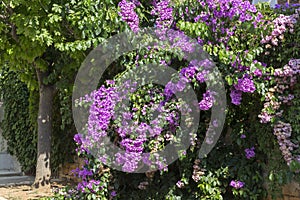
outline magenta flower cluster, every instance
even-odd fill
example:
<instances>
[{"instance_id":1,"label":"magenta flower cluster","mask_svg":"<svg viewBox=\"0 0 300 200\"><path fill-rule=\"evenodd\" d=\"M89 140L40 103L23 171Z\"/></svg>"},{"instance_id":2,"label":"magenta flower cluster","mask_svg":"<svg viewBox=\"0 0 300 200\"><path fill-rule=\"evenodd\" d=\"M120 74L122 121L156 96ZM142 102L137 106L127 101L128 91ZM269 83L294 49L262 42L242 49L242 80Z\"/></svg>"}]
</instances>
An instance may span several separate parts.
<instances>
[{"instance_id":1,"label":"magenta flower cluster","mask_svg":"<svg viewBox=\"0 0 300 200\"><path fill-rule=\"evenodd\" d=\"M181 31L175 31L169 30L166 35L171 45L170 47L174 53L175 50L175 53L182 53L180 52L187 53L193 53L195 50L193 41L191 41L189 37L185 35L185 33ZM161 28L160 32L162 30ZM165 35L161 35L164 36L166 36ZM160 34L159 35L160 37Z\"/></svg>"},{"instance_id":2,"label":"magenta flower cluster","mask_svg":"<svg viewBox=\"0 0 300 200\"><path fill-rule=\"evenodd\" d=\"M242 96L242 91L238 90L237 91L234 87L233 89L232 87L230 95L231 99L231 102L235 105L239 105L241 104Z\"/></svg>"},{"instance_id":3,"label":"magenta flower cluster","mask_svg":"<svg viewBox=\"0 0 300 200\"><path fill-rule=\"evenodd\" d=\"M83 167L82 169L77 168L77 169L71 171L74 175L76 177L81 178L82 181L79 184L78 182L77 189L79 191L85 193L87 192L96 193L93 189L93 188L98 187L101 189L101 184L100 186L101 181L92 179L92 177L94 174L94 172L90 170Z\"/></svg>"},{"instance_id":4,"label":"magenta flower cluster","mask_svg":"<svg viewBox=\"0 0 300 200\"><path fill-rule=\"evenodd\" d=\"M252 5L249 1L237 0L214 0L202 1L198 0L199 2L199 6L203 11L197 16L194 19L195 22L202 21L207 25L212 28L212 32L217 39L218 37L218 42L227 43L230 37L233 36L236 29L236 27L228 24L227 25L226 21L230 21L236 18L242 23L248 21L254 21L252 14L257 12L255 5ZM255 20L260 21L260 18Z\"/></svg>"},{"instance_id":5,"label":"magenta flower cluster","mask_svg":"<svg viewBox=\"0 0 300 200\"><path fill-rule=\"evenodd\" d=\"M251 159L251 158L255 157L255 147L253 147L245 149L245 155L247 159Z\"/></svg>"},{"instance_id":6,"label":"magenta flower cluster","mask_svg":"<svg viewBox=\"0 0 300 200\"><path fill-rule=\"evenodd\" d=\"M243 188L245 184L244 182L237 180L232 180L229 185L234 188L237 189Z\"/></svg>"},{"instance_id":7,"label":"magenta flower cluster","mask_svg":"<svg viewBox=\"0 0 300 200\"><path fill-rule=\"evenodd\" d=\"M284 39L284 34L288 32L291 33L295 32L294 31L294 25L299 17L299 14L295 14L288 16L283 15L281 14L280 16L276 18L273 22L273 26L274 26L273 30L271 34L267 36L263 39L261 41L262 44L266 44L266 49L271 48L271 46L278 46L280 41Z\"/></svg>"},{"instance_id":8,"label":"magenta flower cluster","mask_svg":"<svg viewBox=\"0 0 300 200\"><path fill-rule=\"evenodd\" d=\"M77 146L76 151L76 152L81 153L89 152L88 151L88 149L84 147L83 147L82 143L82 139L83 139L81 134L77 133L79 134L75 134L74 138L73 138Z\"/></svg>"},{"instance_id":9,"label":"magenta flower cluster","mask_svg":"<svg viewBox=\"0 0 300 200\"><path fill-rule=\"evenodd\" d=\"M170 28L173 22L173 9L170 5L170 0L164 0L157 2L155 0L153 1L154 7L152 11L151 10L151 15L156 16L157 16L155 25L156 25L158 36L159 34L160 38L165 38L166 30Z\"/></svg>"},{"instance_id":10,"label":"magenta flower cluster","mask_svg":"<svg viewBox=\"0 0 300 200\"><path fill-rule=\"evenodd\" d=\"M177 187L179 188L183 188L184 187L184 183L183 182L179 180L176 184Z\"/></svg>"},{"instance_id":11,"label":"magenta flower cluster","mask_svg":"<svg viewBox=\"0 0 300 200\"><path fill-rule=\"evenodd\" d=\"M235 85L235 89L246 93L253 93L256 89L253 81L249 76L245 76L242 78L238 79L238 83Z\"/></svg>"},{"instance_id":12,"label":"magenta flower cluster","mask_svg":"<svg viewBox=\"0 0 300 200\"><path fill-rule=\"evenodd\" d=\"M188 115L191 109L182 107L176 104L176 100L172 98L172 94L178 91L183 91L187 80L183 75L177 83L170 82L166 87L165 91L155 88L149 89L150 102L143 104L139 108L135 106L128 110L124 109L123 100L129 98L130 94L136 91L136 84L129 81L122 82L122 86L117 86L111 81L109 87L102 85L98 90L91 93L91 95L85 97L82 101L87 102L91 104L89 114L87 129L86 134L77 134L74 139L79 147L79 153L89 153L89 149L94 148L99 148L106 152L103 142L105 137L112 133L118 138L117 144L123 151L117 152L111 160L121 167L123 171L130 172L135 171L141 162L151 167L156 166L161 170L166 170L165 158L161 158L155 154L145 153L145 148L149 144L149 140L153 142L150 151L153 153L160 150L161 143L165 141L173 141L176 130L179 125L179 112L183 115ZM152 116L155 111L158 115L149 121L145 120L148 116ZM107 158L101 154L98 158L100 161L105 163ZM152 101L156 96L160 97L156 101ZM78 172L79 175L85 179L84 175ZM171 92L166 96L166 91ZM140 116L139 111L143 114Z\"/></svg>"},{"instance_id":13,"label":"magenta flower cluster","mask_svg":"<svg viewBox=\"0 0 300 200\"><path fill-rule=\"evenodd\" d=\"M297 79L297 75L300 74L300 59L291 59L288 64L283 67L284 68L275 69L274 76L279 78L276 79L276 81L281 85L277 87L279 93L283 93L283 90L286 88L282 86L284 85L282 84L286 84L286 85L291 87L292 86L296 83Z\"/></svg>"},{"instance_id":14,"label":"magenta flower cluster","mask_svg":"<svg viewBox=\"0 0 300 200\"><path fill-rule=\"evenodd\" d=\"M274 73L276 85L272 89L271 87L266 95L264 106L262 113L258 116L261 118L261 122L265 123L269 122L276 117L281 117L284 110L280 110L280 105L290 103L294 97L294 95L289 93L290 91L289 89L295 85L297 81L297 77L299 76L300 72L300 59L291 59L288 64L281 68L275 69ZM283 156L288 165L290 164L293 159L296 160L296 157L293 157L291 152L294 148L299 146L292 143L289 138L290 138L292 132L292 128L289 123L285 123L280 120L275 123L273 131L275 136L276 136ZM275 113L269 113L268 110L273 110Z\"/></svg>"},{"instance_id":15,"label":"magenta flower cluster","mask_svg":"<svg viewBox=\"0 0 300 200\"><path fill-rule=\"evenodd\" d=\"M199 102L199 106L200 110L209 110L213 105L215 101L215 100L214 96L215 92L209 90L207 91L203 94L203 99Z\"/></svg>"},{"instance_id":16,"label":"magenta flower cluster","mask_svg":"<svg viewBox=\"0 0 300 200\"><path fill-rule=\"evenodd\" d=\"M296 160L296 156L295 158L292 154L292 151L296 148L300 147L299 146L291 142L290 139L292 132L292 128L290 124L289 123L285 123L281 121L278 121L274 126L274 134L277 138L280 150L281 150L284 160L286 161L289 166L292 160Z\"/></svg>"},{"instance_id":17,"label":"magenta flower cluster","mask_svg":"<svg viewBox=\"0 0 300 200\"><path fill-rule=\"evenodd\" d=\"M93 188L96 186L100 186L98 185L102 182L98 180L89 180L91 181L86 182L88 181L83 181L79 183L78 182L77 190L78 190L84 193L88 191L85 190L87 189L92 193L96 193Z\"/></svg>"},{"instance_id":18,"label":"magenta flower cluster","mask_svg":"<svg viewBox=\"0 0 300 200\"><path fill-rule=\"evenodd\" d=\"M231 102L235 105L240 105L241 103L242 98L242 94L243 92L248 93L253 93L256 89L254 82L251 78L252 77L246 74L243 78L238 79L238 83L234 85L233 89L232 87L230 92Z\"/></svg>"},{"instance_id":19,"label":"magenta flower cluster","mask_svg":"<svg viewBox=\"0 0 300 200\"><path fill-rule=\"evenodd\" d=\"M274 87L269 89L270 90L266 93L264 107L260 115L259 116L261 123L267 123L269 122L277 116L281 116L283 111L278 109L280 109L280 105L284 103L285 104L290 102L294 97L292 94L286 94L292 86L296 84L297 78L299 76L300 72L300 59L291 59L288 64L281 68L277 68L274 73L275 79L275 83L276 83ZM274 113L269 113L268 110L272 110L273 112Z\"/></svg>"},{"instance_id":20,"label":"magenta flower cluster","mask_svg":"<svg viewBox=\"0 0 300 200\"><path fill-rule=\"evenodd\" d=\"M182 92L186 87L186 85L191 81L187 80L189 79L183 76L180 76L180 79L176 82L175 83L170 81L170 82L167 83L164 90L164 94L167 98L168 99L172 97L176 92Z\"/></svg>"},{"instance_id":21,"label":"magenta flower cluster","mask_svg":"<svg viewBox=\"0 0 300 200\"><path fill-rule=\"evenodd\" d=\"M221 43L225 48L228 52L232 49L228 44L229 39L236 34L236 30L237 26L231 23L232 20L236 20L242 23L252 23L256 27L261 26L264 22L264 16L260 13L258 13L256 7L248 1L240 0L223 0L219 1L213 0L206 1L199 1L199 13L194 19L195 22L204 22L208 26L215 41L206 41L207 44L212 45L216 43L215 45L219 45ZM256 89L253 78L249 71L250 67L244 62L244 58L248 52L246 49L241 55L236 55L234 59L230 58L231 59L230 63L235 70L239 72L243 72L244 74L237 82L231 90L230 96L233 104L237 105L241 105L242 95L243 92L248 93L253 93ZM193 77L195 72L195 68L189 68L182 71L187 75L185 76ZM202 73L197 74L197 80L202 83L206 74L204 70ZM262 77L262 71L258 69L253 72L254 77ZM197 39L202 43L206 42L200 38ZM258 62L254 60L253 63Z\"/></svg>"},{"instance_id":22,"label":"magenta flower cluster","mask_svg":"<svg viewBox=\"0 0 300 200\"><path fill-rule=\"evenodd\" d=\"M121 12L119 12L119 14L122 18L122 20L128 24L132 31L136 33L137 32L139 31L139 18L136 12L135 11L136 5L138 5L140 4L137 0L133 2L132 2L129 0L123 0L118 4L121 10Z\"/></svg>"},{"instance_id":23,"label":"magenta flower cluster","mask_svg":"<svg viewBox=\"0 0 300 200\"><path fill-rule=\"evenodd\" d=\"M203 169L201 169L199 165L201 161L198 159L197 158L194 162L193 169L193 173L192 178L195 182L199 182L199 181L201 177L201 176L205 175L205 171L204 173Z\"/></svg>"},{"instance_id":24,"label":"magenta flower cluster","mask_svg":"<svg viewBox=\"0 0 300 200\"><path fill-rule=\"evenodd\" d=\"M275 90L276 89L272 88L266 93L265 98L264 107L261 112L258 116L260 118L260 122L262 123L266 123L271 122L271 121L276 115L276 113L270 113L269 111L271 107L272 111L277 111L280 107L281 104L277 99L274 94Z\"/></svg>"}]
</instances>

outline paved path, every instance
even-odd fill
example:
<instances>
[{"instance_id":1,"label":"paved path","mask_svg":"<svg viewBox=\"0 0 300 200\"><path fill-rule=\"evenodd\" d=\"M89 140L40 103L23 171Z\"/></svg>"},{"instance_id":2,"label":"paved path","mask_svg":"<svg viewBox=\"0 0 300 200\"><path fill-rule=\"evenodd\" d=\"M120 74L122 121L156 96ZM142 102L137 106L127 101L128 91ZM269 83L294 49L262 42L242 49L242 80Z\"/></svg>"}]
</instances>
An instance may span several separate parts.
<instances>
[{"instance_id":1,"label":"paved path","mask_svg":"<svg viewBox=\"0 0 300 200\"><path fill-rule=\"evenodd\" d=\"M3 176L5 177L0 177L0 187L14 186L17 185L29 185L33 184L34 180L34 177L32 176L6 176L8 177Z\"/></svg>"}]
</instances>

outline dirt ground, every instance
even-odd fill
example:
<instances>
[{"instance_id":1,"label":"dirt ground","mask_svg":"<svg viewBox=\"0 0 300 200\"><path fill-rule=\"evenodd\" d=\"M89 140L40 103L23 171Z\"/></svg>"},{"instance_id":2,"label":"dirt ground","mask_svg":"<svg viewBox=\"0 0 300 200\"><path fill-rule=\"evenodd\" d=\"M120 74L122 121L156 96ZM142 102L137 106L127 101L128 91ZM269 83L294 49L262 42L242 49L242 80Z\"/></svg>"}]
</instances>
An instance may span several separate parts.
<instances>
[{"instance_id":1,"label":"dirt ground","mask_svg":"<svg viewBox=\"0 0 300 200\"><path fill-rule=\"evenodd\" d=\"M34 199L38 199L42 197L47 197L52 196L52 193L37 193L37 192L32 190L30 186L24 185L22 186L16 186L4 187L0 187L0 200L1 200L1 196L2 197L9 200L23 200Z\"/></svg>"},{"instance_id":2,"label":"dirt ground","mask_svg":"<svg viewBox=\"0 0 300 200\"><path fill-rule=\"evenodd\" d=\"M26 185L23 185L19 186L14 186L4 187L0 187L0 200L35 200L39 199L43 197L50 197L54 195L54 193L50 192L47 193L43 192L37 192L36 190L32 190L32 189L30 186ZM58 188L64 187L65 185L69 185L66 183L54 183L56 184L52 184L52 191Z\"/></svg>"}]
</instances>

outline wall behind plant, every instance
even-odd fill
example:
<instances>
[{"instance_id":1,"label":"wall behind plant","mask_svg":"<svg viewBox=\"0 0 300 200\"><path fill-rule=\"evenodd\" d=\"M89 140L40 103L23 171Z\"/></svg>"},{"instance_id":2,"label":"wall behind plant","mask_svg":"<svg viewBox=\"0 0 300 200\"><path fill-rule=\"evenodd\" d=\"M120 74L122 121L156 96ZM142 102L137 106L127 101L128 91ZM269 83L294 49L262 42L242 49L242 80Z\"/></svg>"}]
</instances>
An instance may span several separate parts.
<instances>
[{"instance_id":1,"label":"wall behind plant","mask_svg":"<svg viewBox=\"0 0 300 200\"><path fill-rule=\"evenodd\" d=\"M1 128L3 131L3 136L7 141L8 149L7 149L9 153L16 156L22 167L23 172L32 173L35 167L36 159L36 128L31 122L29 115L29 103L28 101L29 93L27 89L27 86L18 79L18 75L10 71L5 67L1 72L0 80L1 96L3 101L4 109L4 118L1 124Z\"/></svg>"},{"instance_id":2,"label":"wall behind plant","mask_svg":"<svg viewBox=\"0 0 300 200\"><path fill-rule=\"evenodd\" d=\"M30 174L34 173L36 164L37 132L37 125L36 121L37 117L39 99L37 90L29 91L26 85L22 82L17 74L8 70L8 68L1 69L0 84L1 97L4 103L4 118L1 124L1 128L3 131L3 137L7 140L8 150L9 153L16 156L21 165L24 172ZM74 152L74 143L72 139L75 132L75 128L71 116L71 92L64 86L64 89L59 89L55 96L54 110L53 119L54 119L52 141L52 152L51 165L55 177L58 173L59 165L65 162L65 161L72 162L72 155Z\"/></svg>"}]
</instances>

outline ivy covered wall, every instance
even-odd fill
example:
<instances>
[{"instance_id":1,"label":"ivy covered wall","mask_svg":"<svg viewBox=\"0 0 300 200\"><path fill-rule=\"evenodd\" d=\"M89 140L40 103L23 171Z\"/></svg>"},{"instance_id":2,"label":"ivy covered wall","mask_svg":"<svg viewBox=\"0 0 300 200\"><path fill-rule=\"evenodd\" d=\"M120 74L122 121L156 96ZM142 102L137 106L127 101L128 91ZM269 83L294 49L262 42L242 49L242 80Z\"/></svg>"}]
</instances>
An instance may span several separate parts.
<instances>
[{"instance_id":1,"label":"ivy covered wall","mask_svg":"<svg viewBox=\"0 0 300 200\"><path fill-rule=\"evenodd\" d=\"M1 72L0 81L0 86L1 96L3 101L4 111L4 118L1 124L1 128L3 131L3 137L7 140L8 152L13 155L17 156L18 160L22 166L22 170L27 173L32 173L36 162L36 128L31 122L29 115L29 101L28 103L29 93L26 85L19 80L16 74L4 68Z\"/></svg>"},{"instance_id":2,"label":"ivy covered wall","mask_svg":"<svg viewBox=\"0 0 300 200\"><path fill-rule=\"evenodd\" d=\"M1 128L3 131L3 137L7 140L8 152L11 154L16 156L21 165L24 172L28 174L34 174L36 165L37 149L37 123L36 123L38 108L38 91L29 91L26 85L19 78L17 74L5 68L0 71L0 93L4 108L4 115L3 120L1 123ZM52 152L51 165L54 176L58 176L58 171L59 165L65 162L72 162L72 154L74 154L74 147L73 136L75 132L75 128L71 117L71 113L66 111L71 110L71 97L66 90L59 90L56 93L53 113L54 124L53 124L52 147Z\"/></svg>"}]
</instances>

